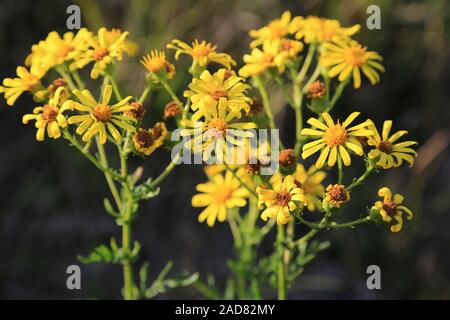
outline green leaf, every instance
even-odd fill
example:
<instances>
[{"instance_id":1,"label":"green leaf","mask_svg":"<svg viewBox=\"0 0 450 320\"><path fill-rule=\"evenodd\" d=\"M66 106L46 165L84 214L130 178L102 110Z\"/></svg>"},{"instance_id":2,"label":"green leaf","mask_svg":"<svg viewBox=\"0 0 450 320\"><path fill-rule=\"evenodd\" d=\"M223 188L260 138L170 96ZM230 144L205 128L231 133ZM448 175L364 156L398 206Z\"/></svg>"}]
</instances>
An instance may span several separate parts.
<instances>
[{"instance_id":1,"label":"green leaf","mask_svg":"<svg viewBox=\"0 0 450 320\"><path fill-rule=\"evenodd\" d=\"M169 289L171 289L184 286L188 286L192 284L198 280L198 273L196 273L189 275L184 274L176 278L166 279L167 274L172 269L173 264L170 260L162 270L151 286L144 291L144 296L147 298L151 298L157 295L165 292Z\"/></svg>"},{"instance_id":2,"label":"green leaf","mask_svg":"<svg viewBox=\"0 0 450 320\"><path fill-rule=\"evenodd\" d=\"M105 210L108 213L112 216L116 218L120 216L120 214L116 211L113 208L109 200L110 199L104 198L103 202Z\"/></svg>"},{"instance_id":3,"label":"green leaf","mask_svg":"<svg viewBox=\"0 0 450 320\"><path fill-rule=\"evenodd\" d=\"M101 262L108 263L112 263L114 260L114 255L112 251L105 245L101 244L103 245L98 246L87 256L78 256L78 260L83 263L97 263Z\"/></svg>"}]
</instances>

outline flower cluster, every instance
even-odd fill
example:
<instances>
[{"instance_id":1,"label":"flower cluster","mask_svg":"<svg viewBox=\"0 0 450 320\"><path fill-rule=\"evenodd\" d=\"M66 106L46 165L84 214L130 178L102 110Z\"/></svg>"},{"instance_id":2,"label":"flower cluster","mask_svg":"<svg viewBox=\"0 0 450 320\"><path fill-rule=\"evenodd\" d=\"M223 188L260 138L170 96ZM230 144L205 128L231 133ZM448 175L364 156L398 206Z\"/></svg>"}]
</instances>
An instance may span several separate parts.
<instances>
[{"instance_id":1,"label":"flower cluster","mask_svg":"<svg viewBox=\"0 0 450 320\"><path fill-rule=\"evenodd\" d=\"M303 17L299 16L292 17L291 12L285 11L280 18L272 21L267 25L257 30L250 31L250 37L255 38L250 45L252 52L244 57L245 66L240 69L239 73L245 77L258 76L272 69L280 73L284 72L286 65L294 66L298 63L300 56L306 45L318 50L320 65L323 69L322 72L331 78L337 77L340 82L346 81L352 76L355 88L359 88L361 84L361 71L373 85L380 81L379 72L385 72L380 62L382 58L378 53L368 50L351 37L359 31L360 26L343 27L338 20L322 18L314 16ZM304 64L309 64L307 57Z\"/></svg>"},{"instance_id":2,"label":"flower cluster","mask_svg":"<svg viewBox=\"0 0 450 320\"><path fill-rule=\"evenodd\" d=\"M280 300L286 297L286 290L303 270L308 242L320 231L350 227L369 222L389 225L392 232L398 232L403 228L404 216L410 220L414 213L404 205L404 197L383 186L378 192L382 201L377 201L359 218L344 222L346 208L358 186L364 183L370 174L399 167L406 162L411 168L418 153L413 148L418 142L401 139L408 133L405 129L391 133L393 121L387 120L380 126L356 111L343 118L336 116L338 101L352 79L354 89L362 88L362 74L374 85L380 82L380 75L384 70L381 56L354 40L360 25L344 26L337 20L311 16L303 17L284 12L281 17L260 28L251 31L250 53L244 55L242 68L235 69L237 63L229 54L218 51L217 45L195 39L191 44L175 39L166 45L167 52L155 48L141 58L144 88L140 96L123 95L114 75L115 66L126 55L135 55L138 46L128 39L128 31L101 28L96 34L84 28L75 33L50 32L46 38L33 46L23 65L16 68L17 77L4 79L0 90L11 107L24 92L30 93L37 104L32 112L23 115L23 124L35 121L36 140L64 138L104 174L115 205L104 199L105 210L113 216L123 232L122 249L112 239L111 248L101 247L100 251L110 250L108 259L94 251L86 261L118 262L124 266L124 297L128 299L145 297L153 291L138 288L133 278L132 265L140 248L131 248L131 223L136 218L140 201L158 195L159 185L175 167L177 159L193 151L207 164L204 171L208 181L198 184L191 201L193 207L202 208L197 219L212 228L217 222L228 222L233 236L238 261L230 262L231 271L235 274L240 298L259 298L259 285L277 286ZM279 90L295 115L295 130L292 147L280 141L257 140L257 129L270 129L278 133L276 113L283 107L272 108L269 88ZM143 166L130 173L127 161L132 155L149 156L163 146L172 152L172 162L155 178L149 178L141 183ZM159 119L147 127L145 101L152 91L163 91L170 96ZM277 235L272 255L260 259L256 253L259 246L275 224ZM188 77L188 83L179 96L169 84L179 71ZM117 150L120 166L117 170L110 165L104 146L108 141ZM91 65L87 72L97 87L88 90L78 71ZM365 170L360 176L351 177L348 168L358 162L365 163ZM190 67L186 70L173 64L182 54L190 57ZM171 128L175 128L182 140L176 147L168 142ZM299 238L295 229L298 222L310 230ZM94 153L91 145L94 140L97 149Z\"/></svg>"}]
</instances>

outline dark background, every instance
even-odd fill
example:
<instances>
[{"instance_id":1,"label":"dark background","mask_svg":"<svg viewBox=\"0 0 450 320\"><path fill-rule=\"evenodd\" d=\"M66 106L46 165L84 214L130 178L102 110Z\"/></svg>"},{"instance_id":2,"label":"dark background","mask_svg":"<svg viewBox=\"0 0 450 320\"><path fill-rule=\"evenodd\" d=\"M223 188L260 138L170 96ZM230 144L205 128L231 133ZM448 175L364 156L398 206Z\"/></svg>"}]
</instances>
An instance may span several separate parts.
<instances>
[{"instance_id":1,"label":"dark background","mask_svg":"<svg viewBox=\"0 0 450 320\"><path fill-rule=\"evenodd\" d=\"M354 230L343 230L322 234L320 238L332 240L332 246L309 266L296 287L291 289L290 298L450 299L450 189L448 184L450 165L448 148L449 136L449 5L447 1L360 1L356 0L334 1L277 1L273 0L229 1L86 1L77 2L82 7L83 24L94 31L100 26L117 27L130 31L132 38L140 44L140 56L153 48L163 49L166 43L175 37L189 42L195 38L203 39L219 44L219 50L229 52L240 63L242 54L248 51L248 30L265 24L287 9L298 15L314 14L341 20L344 26L360 22L362 29L356 38L383 56L386 72L378 86L364 85L359 91L347 90L333 112L341 117L356 109L381 124L383 119L394 119L394 129L410 130L409 139L420 141L419 156L413 169L403 167L374 176L353 196L354 200L345 214L347 218L356 217L374 201L379 186L387 185L406 196L406 203L416 215L399 234L391 234L387 227L361 226ZM0 298L14 299L83 298L120 298L122 275L119 266L82 265L82 291L69 291L66 287L66 266L77 263L76 254L87 254L94 246L120 236L112 218L103 211L102 198L109 195L103 176L73 149L68 148L61 140L38 143L34 140L35 127L21 125L22 114L31 112L34 104L25 94L11 109L0 99ZM153 278L169 259L175 262L173 274L186 270L215 274L221 284L227 275L226 260L232 257L232 242L227 224L218 224L212 229L196 221L199 210L189 207L195 185L205 179L200 165L175 169L162 185L161 195L142 204L139 217L134 226L134 235L143 245L141 261L149 261ZM66 7L73 2L7 0L0 2L0 78L15 76L15 66L22 64L32 45L53 29L65 33ZM139 95L144 85L144 71L136 58L125 58L118 72L124 93ZM277 119L286 145L293 142L294 129L290 109L284 108L278 93L273 93L274 106L279 108ZM167 151L159 150L146 160L135 159L130 166L144 165L146 175L157 175L170 160ZM165 94L154 95L146 102L148 122L154 122L161 118L161 111L168 98ZM382 291L369 291L366 287L366 267L372 264L380 265L382 272ZM371 3L381 6L382 30L369 30L365 27L366 9ZM160 296L160 298L200 298L194 288L183 288ZM188 79L183 73L183 62L177 65L179 72L173 82L180 96ZM356 166L346 173L347 177L358 175L363 168Z\"/></svg>"}]
</instances>

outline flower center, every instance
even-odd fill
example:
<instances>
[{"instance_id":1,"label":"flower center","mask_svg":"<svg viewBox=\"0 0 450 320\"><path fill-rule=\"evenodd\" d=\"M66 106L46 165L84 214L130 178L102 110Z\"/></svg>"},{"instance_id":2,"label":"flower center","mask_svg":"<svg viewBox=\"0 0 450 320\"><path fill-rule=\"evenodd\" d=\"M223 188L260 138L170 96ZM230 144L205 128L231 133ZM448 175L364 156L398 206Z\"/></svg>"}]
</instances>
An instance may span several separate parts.
<instances>
[{"instance_id":1,"label":"flower center","mask_svg":"<svg viewBox=\"0 0 450 320\"><path fill-rule=\"evenodd\" d=\"M103 58L109 54L109 53L108 49L101 47L100 47L93 52L93 56L95 60L99 61L103 59Z\"/></svg>"},{"instance_id":2,"label":"flower center","mask_svg":"<svg viewBox=\"0 0 450 320\"><path fill-rule=\"evenodd\" d=\"M142 129L138 129L136 132L135 136L135 140L137 143L141 148L146 148L150 147L153 143L154 142L154 138L152 134L147 130Z\"/></svg>"},{"instance_id":3,"label":"flower center","mask_svg":"<svg viewBox=\"0 0 450 320\"><path fill-rule=\"evenodd\" d=\"M383 141L380 141L377 147L380 151L384 153L389 154L392 152L393 148L393 146L391 142L387 140Z\"/></svg>"},{"instance_id":4,"label":"flower center","mask_svg":"<svg viewBox=\"0 0 450 320\"><path fill-rule=\"evenodd\" d=\"M43 119L47 122L51 122L55 121L58 114L58 111L54 108L48 104L45 104L43 108Z\"/></svg>"},{"instance_id":5,"label":"flower center","mask_svg":"<svg viewBox=\"0 0 450 320\"><path fill-rule=\"evenodd\" d=\"M228 98L228 92L225 90L216 90L211 92L210 95L213 99L217 101L222 97Z\"/></svg>"},{"instance_id":6,"label":"flower center","mask_svg":"<svg viewBox=\"0 0 450 320\"><path fill-rule=\"evenodd\" d=\"M275 197L275 203L280 206L288 206L288 204L291 200L291 196L289 192L285 190L278 192L277 195Z\"/></svg>"},{"instance_id":7,"label":"flower center","mask_svg":"<svg viewBox=\"0 0 450 320\"><path fill-rule=\"evenodd\" d=\"M274 55L268 53L264 53L264 54L261 60L264 63L272 63L274 60Z\"/></svg>"},{"instance_id":8,"label":"flower center","mask_svg":"<svg viewBox=\"0 0 450 320\"><path fill-rule=\"evenodd\" d=\"M318 80L317 80L310 85L307 90L308 97L315 99L320 99L324 97L326 92L326 88L324 83Z\"/></svg>"},{"instance_id":9,"label":"flower center","mask_svg":"<svg viewBox=\"0 0 450 320\"><path fill-rule=\"evenodd\" d=\"M282 41L281 46L282 50L284 51L288 51L292 49L293 47L292 41L288 40L284 40L286 41Z\"/></svg>"},{"instance_id":10,"label":"flower center","mask_svg":"<svg viewBox=\"0 0 450 320\"><path fill-rule=\"evenodd\" d=\"M144 108L142 103L136 102L131 103L131 105L135 108L133 109L132 109L124 111L124 115L133 117L134 118L138 120L141 120L143 117L145 113L145 108Z\"/></svg>"},{"instance_id":11,"label":"flower center","mask_svg":"<svg viewBox=\"0 0 450 320\"><path fill-rule=\"evenodd\" d=\"M271 31L271 36L272 38L276 38L284 36L286 33L286 29L281 25L279 21L274 21L269 24L269 27Z\"/></svg>"},{"instance_id":12,"label":"flower center","mask_svg":"<svg viewBox=\"0 0 450 320\"><path fill-rule=\"evenodd\" d=\"M382 207L386 212L389 216L394 216L397 212L397 208L395 203L391 200L385 200Z\"/></svg>"},{"instance_id":13,"label":"flower center","mask_svg":"<svg viewBox=\"0 0 450 320\"><path fill-rule=\"evenodd\" d=\"M67 81L66 81L62 78L56 78L52 83L53 86L51 91L54 92L55 92L57 88L62 87L67 87Z\"/></svg>"},{"instance_id":14,"label":"flower center","mask_svg":"<svg viewBox=\"0 0 450 320\"><path fill-rule=\"evenodd\" d=\"M192 55L197 58L204 57L208 56L213 50L211 46L209 45L203 45L199 44L199 45L194 46L192 51Z\"/></svg>"},{"instance_id":15,"label":"flower center","mask_svg":"<svg viewBox=\"0 0 450 320\"><path fill-rule=\"evenodd\" d=\"M92 114L95 119L101 122L107 122L111 119L112 115L112 112L109 106L105 104L97 104L93 109L93 110Z\"/></svg>"},{"instance_id":16,"label":"flower center","mask_svg":"<svg viewBox=\"0 0 450 320\"><path fill-rule=\"evenodd\" d=\"M330 190L329 188L328 193L331 199L337 202L343 202L347 201L347 193L344 187L343 187L339 185L334 185Z\"/></svg>"},{"instance_id":17,"label":"flower center","mask_svg":"<svg viewBox=\"0 0 450 320\"><path fill-rule=\"evenodd\" d=\"M63 58L67 56L68 54L69 53L74 50L74 47L70 45L65 43L61 43L56 52L56 56Z\"/></svg>"},{"instance_id":18,"label":"flower center","mask_svg":"<svg viewBox=\"0 0 450 320\"><path fill-rule=\"evenodd\" d=\"M339 123L337 124L329 127L325 132L324 139L326 143L329 147L333 147L335 146L342 145L346 142L347 138L347 132L344 127L342 127Z\"/></svg>"},{"instance_id":19,"label":"flower center","mask_svg":"<svg viewBox=\"0 0 450 320\"><path fill-rule=\"evenodd\" d=\"M228 129L228 125L226 121L222 119L212 119L208 124L208 133L216 138L225 136L226 130Z\"/></svg>"},{"instance_id":20,"label":"flower center","mask_svg":"<svg viewBox=\"0 0 450 320\"><path fill-rule=\"evenodd\" d=\"M345 54L345 60L347 64L355 66L360 66L364 64L366 60L366 50L360 47L355 47L357 48L348 48Z\"/></svg>"},{"instance_id":21,"label":"flower center","mask_svg":"<svg viewBox=\"0 0 450 320\"><path fill-rule=\"evenodd\" d=\"M232 195L232 191L228 188L220 188L215 191L214 196L215 202L219 203L223 203L230 199Z\"/></svg>"}]
</instances>

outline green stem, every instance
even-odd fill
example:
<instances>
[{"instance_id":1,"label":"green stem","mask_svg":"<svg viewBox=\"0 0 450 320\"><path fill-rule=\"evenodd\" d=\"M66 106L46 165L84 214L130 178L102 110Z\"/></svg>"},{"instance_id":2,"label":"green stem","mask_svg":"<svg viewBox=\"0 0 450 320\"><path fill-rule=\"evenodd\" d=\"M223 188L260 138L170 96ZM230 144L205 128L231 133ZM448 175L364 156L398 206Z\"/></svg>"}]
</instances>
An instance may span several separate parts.
<instances>
[{"instance_id":1,"label":"green stem","mask_svg":"<svg viewBox=\"0 0 450 320\"><path fill-rule=\"evenodd\" d=\"M310 45L308 51L307 55L300 71L298 75L297 80L298 83L302 83L306 75L313 58L316 47L315 45Z\"/></svg>"},{"instance_id":2,"label":"green stem","mask_svg":"<svg viewBox=\"0 0 450 320\"><path fill-rule=\"evenodd\" d=\"M343 183L343 165L341 157L338 154L338 183L341 184Z\"/></svg>"},{"instance_id":3,"label":"green stem","mask_svg":"<svg viewBox=\"0 0 450 320\"><path fill-rule=\"evenodd\" d=\"M120 211L122 211L122 207L123 207L119 193L110 173L106 171L105 170L104 175L112 195L119 210ZM100 142L97 136L96 138L95 136L99 157L99 159L102 166L106 168L109 168L108 160L103 146Z\"/></svg>"},{"instance_id":4,"label":"green stem","mask_svg":"<svg viewBox=\"0 0 450 320\"><path fill-rule=\"evenodd\" d=\"M238 299L247 299L246 284L246 270L248 263L246 252L244 236L245 235L241 234L239 226L236 220L238 214L238 210L233 209L229 211L228 220L233 237L235 249L237 253L238 257L240 263L234 273L235 273L238 295Z\"/></svg>"},{"instance_id":5,"label":"green stem","mask_svg":"<svg viewBox=\"0 0 450 320\"><path fill-rule=\"evenodd\" d=\"M334 106L339 98L340 98L342 94L344 89L348 83L349 82L349 78L340 83L335 91L328 107L325 112L329 112Z\"/></svg>"},{"instance_id":6,"label":"green stem","mask_svg":"<svg viewBox=\"0 0 450 320\"><path fill-rule=\"evenodd\" d=\"M68 74L62 66L56 66L55 69L63 79L67 82L70 89L70 90L74 91L73 90L77 89L77 87L74 83L69 73Z\"/></svg>"},{"instance_id":7,"label":"green stem","mask_svg":"<svg viewBox=\"0 0 450 320\"><path fill-rule=\"evenodd\" d=\"M143 103L148 95L151 91L151 88L148 84L142 93L138 101L139 103Z\"/></svg>"},{"instance_id":8,"label":"green stem","mask_svg":"<svg viewBox=\"0 0 450 320\"><path fill-rule=\"evenodd\" d=\"M274 119L271 108L270 101L268 97L267 91L264 84L262 80L259 76L255 76L254 78L259 91L262 99L265 112L269 120L269 125L270 129L275 129L276 127Z\"/></svg>"},{"instance_id":9,"label":"green stem","mask_svg":"<svg viewBox=\"0 0 450 320\"><path fill-rule=\"evenodd\" d=\"M164 88L175 102L180 106L182 106L183 105L180 100L176 95L168 83L165 79L160 79L161 83L162 84Z\"/></svg>"},{"instance_id":10,"label":"green stem","mask_svg":"<svg viewBox=\"0 0 450 320\"><path fill-rule=\"evenodd\" d=\"M80 77L78 72L76 69L72 71L72 75L79 89L81 90L85 89L85 87L84 83Z\"/></svg>"},{"instance_id":11,"label":"green stem","mask_svg":"<svg viewBox=\"0 0 450 320\"><path fill-rule=\"evenodd\" d=\"M181 149L180 151L176 156L169 164L164 170L157 178L153 180L149 186L149 188L154 188L158 186L171 172L175 167L177 164L178 159L180 159L182 150L181 152Z\"/></svg>"},{"instance_id":12,"label":"green stem","mask_svg":"<svg viewBox=\"0 0 450 320\"><path fill-rule=\"evenodd\" d=\"M313 224L315 225L313 229L311 230L305 235L296 241L296 243L301 244L306 243L313 237L317 234L319 230L328 228L328 220L331 214L332 213L328 210L327 209L324 216L318 224Z\"/></svg>"},{"instance_id":13,"label":"green stem","mask_svg":"<svg viewBox=\"0 0 450 320\"><path fill-rule=\"evenodd\" d=\"M302 142L301 130L303 129L303 115L302 111L303 93L300 87L300 82L297 81L296 77L296 73L295 69L291 68L290 72L293 84L293 96L295 116L295 120L296 128L295 137L296 137L294 149L296 157L299 157L301 148Z\"/></svg>"},{"instance_id":14,"label":"green stem","mask_svg":"<svg viewBox=\"0 0 450 320\"><path fill-rule=\"evenodd\" d=\"M334 222L329 224L328 227L331 228L335 229L344 228L350 227L351 228L355 226L356 225L369 222L371 220L370 216L367 216L356 220L344 223L334 223Z\"/></svg>"},{"instance_id":15,"label":"green stem","mask_svg":"<svg viewBox=\"0 0 450 320\"><path fill-rule=\"evenodd\" d=\"M134 201L129 182L125 181L122 185L125 192L126 205L123 205L121 213L123 221L122 230L122 250L125 255L127 255L131 252L132 228L132 209ZM135 298L133 290L134 288L133 269L132 262L127 258L123 263L123 276L124 282L123 295L125 300L134 300ZM118 142L117 147L120 158L121 174L125 180L128 174L127 158Z\"/></svg>"},{"instance_id":16,"label":"green stem","mask_svg":"<svg viewBox=\"0 0 450 320\"><path fill-rule=\"evenodd\" d=\"M122 181L122 177L108 168L103 166L88 150L86 147L88 144L84 147L79 143L79 141L66 130L63 133L64 138L66 139L78 150L92 163L100 170L103 172L110 174L114 179L118 181Z\"/></svg>"},{"instance_id":17,"label":"green stem","mask_svg":"<svg viewBox=\"0 0 450 320\"><path fill-rule=\"evenodd\" d=\"M306 93L310 85L317 79L320 74L321 70L321 66L318 62L316 66L316 67L313 73L307 82L304 86L303 89L303 93Z\"/></svg>"},{"instance_id":18,"label":"green stem","mask_svg":"<svg viewBox=\"0 0 450 320\"><path fill-rule=\"evenodd\" d=\"M128 260L123 263L123 272L124 284L123 295L125 300L134 300L135 298L133 292L134 285L132 263ZM123 252L127 253L131 253L131 222L125 222L122 227L122 248Z\"/></svg>"},{"instance_id":19,"label":"green stem","mask_svg":"<svg viewBox=\"0 0 450 320\"><path fill-rule=\"evenodd\" d=\"M374 169L373 167L369 166L366 169L366 170L357 180L353 181L350 185L346 187L346 190L349 191L353 189L355 187L363 183L364 181L370 174Z\"/></svg>"},{"instance_id":20,"label":"green stem","mask_svg":"<svg viewBox=\"0 0 450 320\"><path fill-rule=\"evenodd\" d=\"M243 181L237 174L233 169L231 169L229 165L225 162L224 161L224 166L226 167L228 171L230 171L233 175L243 187L247 189L251 195L257 198L258 198L258 194L253 190L246 185Z\"/></svg>"},{"instance_id":21,"label":"green stem","mask_svg":"<svg viewBox=\"0 0 450 320\"><path fill-rule=\"evenodd\" d=\"M296 215L297 219L299 219L299 221L307 226L312 229L320 229L321 227L320 228L319 224L305 220L301 215Z\"/></svg>"},{"instance_id":22,"label":"green stem","mask_svg":"<svg viewBox=\"0 0 450 320\"><path fill-rule=\"evenodd\" d=\"M312 229L305 235L297 241L299 244L306 243L318 233L319 229Z\"/></svg>"},{"instance_id":23,"label":"green stem","mask_svg":"<svg viewBox=\"0 0 450 320\"><path fill-rule=\"evenodd\" d=\"M123 99L116 81L115 80L113 76L108 73L107 72L106 76L113 87L113 89L115 96L118 101L121 101Z\"/></svg>"},{"instance_id":24,"label":"green stem","mask_svg":"<svg viewBox=\"0 0 450 320\"><path fill-rule=\"evenodd\" d=\"M185 106L184 107L182 115L182 120L188 119L187 118L190 108L191 104L191 100L189 99L188 99Z\"/></svg>"},{"instance_id":25,"label":"green stem","mask_svg":"<svg viewBox=\"0 0 450 320\"><path fill-rule=\"evenodd\" d=\"M278 300L286 300L286 267L284 261L284 247L283 247L285 239L285 234L284 225L277 225L277 242L278 260L277 269L278 291Z\"/></svg>"}]
</instances>

